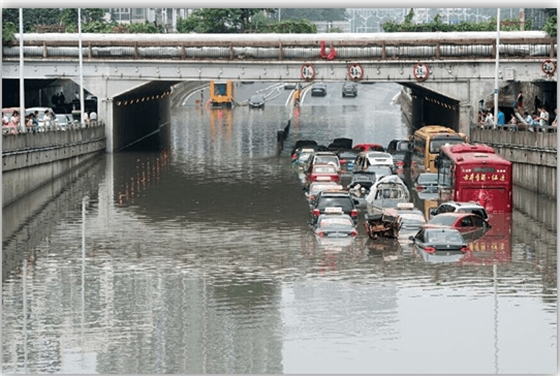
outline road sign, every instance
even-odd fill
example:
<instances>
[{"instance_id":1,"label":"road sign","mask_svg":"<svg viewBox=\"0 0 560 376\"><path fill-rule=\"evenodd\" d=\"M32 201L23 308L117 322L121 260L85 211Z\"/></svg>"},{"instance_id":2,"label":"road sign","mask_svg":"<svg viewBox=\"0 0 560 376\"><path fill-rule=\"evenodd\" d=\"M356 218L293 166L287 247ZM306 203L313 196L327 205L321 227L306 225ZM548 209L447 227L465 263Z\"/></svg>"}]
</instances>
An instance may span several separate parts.
<instances>
[{"instance_id":1,"label":"road sign","mask_svg":"<svg viewBox=\"0 0 560 376\"><path fill-rule=\"evenodd\" d=\"M304 80L309 81L313 80L315 76L315 69L313 65L309 64L303 64L301 68L301 76Z\"/></svg>"},{"instance_id":2,"label":"road sign","mask_svg":"<svg viewBox=\"0 0 560 376\"><path fill-rule=\"evenodd\" d=\"M546 60L542 63L541 67L542 71L546 74L548 75L552 75L555 73L556 69L556 62L555 62L551 60Z\"/></svg>"},{"instance_id":3,"label":"road sign","mask_svg":"<svg viewBox=\"0 0 560 376\"><path fill-rule=\"evenodd\" d=\"M363 76L363 69L361 65L359 64L352 64L348 66L348 75L351 80L360 80Z\"/></svg>"},{"instance_id":4,"label":"road sign","mask_svg":"<svg viewBox=\"0 0 560 376\"><path fill-rule=\"evenodd\" d=\"M421 63L419 63L414 66L413 70L413 74L417 81L424 81L428 78L429 74L429 68L427 64Z\"/></svg>"}]
</instances>

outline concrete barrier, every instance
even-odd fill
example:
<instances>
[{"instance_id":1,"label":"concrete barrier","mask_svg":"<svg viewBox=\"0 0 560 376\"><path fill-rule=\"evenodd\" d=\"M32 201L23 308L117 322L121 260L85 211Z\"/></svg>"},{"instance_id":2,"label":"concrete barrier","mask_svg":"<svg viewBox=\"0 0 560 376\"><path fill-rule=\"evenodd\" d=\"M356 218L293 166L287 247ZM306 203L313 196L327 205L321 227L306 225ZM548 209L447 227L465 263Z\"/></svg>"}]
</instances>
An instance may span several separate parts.
<instances>
[{"instance_id":1,"label":"concrete barrier","mask_svg":"<svg viewBox=\"0 0 560 376\"><path fill-rule=\"evenodd\" d=\"M2 204L3 208L9 205L50 181L63 175L77 166L101 153L105 152L106 146L105 129L102 125L98 127L77 129L65 131L38 133L27 133L15 135L3 135L2 162Z\"/></svg>"},{"instance_id":2,"label":"concrete barrier","mask_svg":"<svg viewBox=\"0 0 560 376\"><path fill-rule=\"evenodd\" d=\"M469 139L474 143L483 143L495 148L497 154L513 162L513 184L556 200L557 194L557 133L531 132L514 132L495 130L481 129L477 126L472 126Z\"/></svg>"}]
</instances>

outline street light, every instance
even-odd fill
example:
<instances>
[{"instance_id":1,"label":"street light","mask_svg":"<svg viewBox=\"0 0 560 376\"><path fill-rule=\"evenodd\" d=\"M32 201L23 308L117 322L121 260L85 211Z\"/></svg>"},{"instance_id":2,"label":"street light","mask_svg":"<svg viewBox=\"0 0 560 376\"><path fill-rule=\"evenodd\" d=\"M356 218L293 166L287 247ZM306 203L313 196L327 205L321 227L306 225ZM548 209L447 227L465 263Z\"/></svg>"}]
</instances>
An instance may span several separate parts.
<instances>
[{"instance_id":1,"label":"street light","mask_svg":"<svg viewBox=\"0 0 560 376\"><path fill-rule=\"evenodd\" d=\"M20 42L19 47L20 51L20 81L19 85L20 93L20 120L19 126L22 133L26 131L25 118L26 113L25 110L25 101L24 78L24 64L23 41L23 9L19 7L19 30Z\"/></svg>"},{"instance_id":2,"label":"street light","mask_svg":"<svg viewBox=\"0 0 560 376\"><path fill-rule=\"evenodd\" d=\"M83 78L83 60L82 45L81 22L81 8L78 8L78 22L79 44L79 61L80 83L80 104L81 124L83 128L85 126L84 119L84 101Z\"/></svg>"}]
</instances>

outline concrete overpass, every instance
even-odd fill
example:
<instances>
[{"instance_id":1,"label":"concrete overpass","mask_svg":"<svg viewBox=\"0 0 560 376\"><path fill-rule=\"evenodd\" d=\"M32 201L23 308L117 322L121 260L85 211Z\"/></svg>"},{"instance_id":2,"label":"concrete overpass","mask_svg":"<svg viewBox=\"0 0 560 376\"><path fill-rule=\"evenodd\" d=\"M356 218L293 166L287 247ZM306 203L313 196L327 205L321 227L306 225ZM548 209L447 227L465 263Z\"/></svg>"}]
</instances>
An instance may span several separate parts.
<instances>
[{"instance_id":1,"label":"concrete overpass","mask_svg":"<svg viewBox=\"0 0 560 376\"><path fill-rule=\"evenodd\" d=\"M172 85L182 81L236 80L247 81L341 81L396 82L409 87L420 94L430 92L447 99L457 119L458 130L468 134L471 121L476 115L479 100L492 94L495 86L496 32L436 33L315 34L81 34L84 87L99 98L99 117L107 126L108 151L114 151L130 140L123 136L125 119L134 119L135 124L157 122L159 127L166 122ZM499 86L504 87L513 82L556 82L557 41L542 31L500 32L499 55ZM67 79L80 83L79 34L23 34L24 79ZM3 45L3 79L19 79L19 34L12 45ZM154 131L152 123L140 132L147 134Z\"/></svg>"}]
</instances>

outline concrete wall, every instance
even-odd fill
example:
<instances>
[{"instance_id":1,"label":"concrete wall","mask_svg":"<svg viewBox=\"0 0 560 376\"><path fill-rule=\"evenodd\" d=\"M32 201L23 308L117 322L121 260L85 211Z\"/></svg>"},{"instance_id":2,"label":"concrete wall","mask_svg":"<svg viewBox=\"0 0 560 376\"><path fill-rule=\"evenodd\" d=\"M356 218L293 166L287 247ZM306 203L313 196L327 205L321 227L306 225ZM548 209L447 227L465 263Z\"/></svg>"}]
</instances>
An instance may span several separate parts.
<instances>
[{"instance_id":1,"label":"concrete wall","mask_svg":"<svg viewBox=\"0 0 560 376\"><path fill-rule=\"evenodd\" d=\"M105 151L105 144L104 127L99 127L53 132L20 134L15 136L3 136L2 171L2 204L3 208L9 205L50 181L63 175L70 170L91 158Z\"/></svg>"},{"instance_id":2,"label":"concrete wall","mask_svg":"<svg viewBox=\"0 0 560 376\"><path fill-rule=\"evenodd\" d=\"M471 128L470 138L472 143L483 143L495 148L499 155L513 162L513 184L555 200L557 196L557 133L510 132L506 131L484 130L475 126Z\"/></svg>"}]
</instances>

